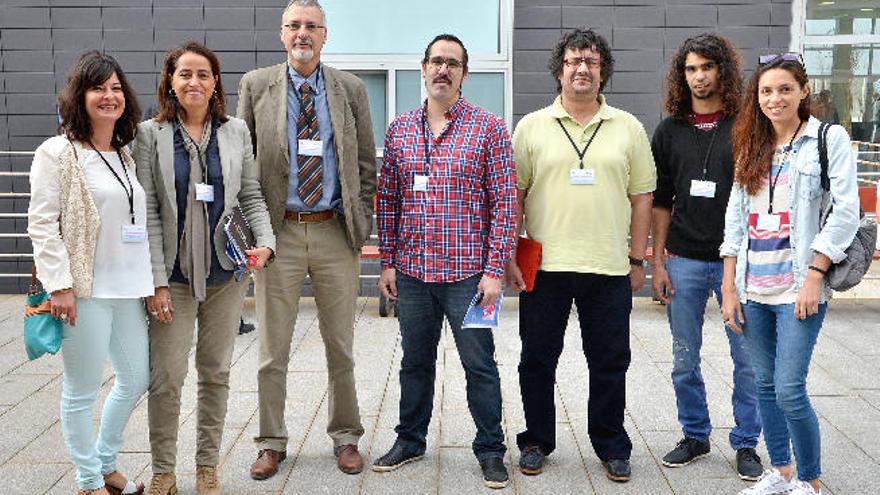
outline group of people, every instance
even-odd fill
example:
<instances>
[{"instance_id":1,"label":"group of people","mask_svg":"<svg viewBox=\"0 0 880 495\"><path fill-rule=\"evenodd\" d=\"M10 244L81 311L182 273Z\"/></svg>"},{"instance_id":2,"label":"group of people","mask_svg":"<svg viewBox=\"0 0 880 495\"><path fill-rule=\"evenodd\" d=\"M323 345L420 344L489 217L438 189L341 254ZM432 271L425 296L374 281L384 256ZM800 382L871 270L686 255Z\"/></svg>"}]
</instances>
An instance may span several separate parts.
<instances>
[{"instance_id":1,"label":"group of people","mask_svg":"<svg viewBox=\"0 0 880 495\"><path fill-rule=\"evenodd\" d=\"M138 102L118 62L99 51L83 54L59 97L62 133L39 146L32 165L29 225L38 277L52 297L52 313L63 322L61 423L81 494L142 494L146 488L118 473L116 461L127 419L147 390L152 471L148 494L174 495L180 400L193 338L198 377L196 487L200 495L222 494L217 468L227 405L231 356L247 283L228 255L224 218L240 206L256 238L247 264L255 273L259 351L259 431L250 476L258 481L274 476L285 459L288 434L284 418L291 342L304 278L311 279L328 366L328 432L339 471L353 475L364 468L358 444L364 430L359 413L352 350L361 248L371 232L375 196L381 258L380 291L397 304L402 349L398 435L388 452L373 460L373 471L388 472L423 457L432 410L438 342L447 319L465 372L468 407L477 430L472 446L487 487L507 486L500 383L491 329L461 328L466 310L477 293L484 308L495 304L506 284L519 291L520 387L527 428L516 436L521 473L539 475L556 444L554 382L573 301L577 311L589 376L587 433L611 481L629 481L632 444L624 427L632 294L644 285L649 232L653 234L653 289L668 311L673 353L672 377L683 438L662 460L667 467L681 467L709 453L711 425L699 362L706 302L713 291L721 308L733 360L735 425L729 438L740 477L757 483L742 494L820 493L819 425L805 390L810 359L831 293L823 279L830 266L844 257L859 221L855 163L844 128L835 125L828 134L831 215L820 225L819 121L809 115L809 82L798 54L763 55L744 89L739 52L725 38L709 33L687 39L668 68L665 102L668 114L650 141L637 118L608 104L602 92L615 70L610 44L592 29L567 32L550 54L549 68L559 94L553 103L522 118L510 139L503 121L462 96L468 73L468 51L456 35L440 34L427 45L421 65L426 97L423 106L397 116L387 130L378 180L367 92L359 78L320 63L329 28L318 0L292 0L282 14L281 38L287 61L250 72L241 79L236 117L227 115L219 61L209 48L192 41L167 52L158 82L156 116L139 124ZM542 244L542 259L530 291L516 257L518 233ZM117 375L94 435L92 412L108 355ZM762 429L772 465L766 471L755 449Z\"/></svg>"}]
</instances>

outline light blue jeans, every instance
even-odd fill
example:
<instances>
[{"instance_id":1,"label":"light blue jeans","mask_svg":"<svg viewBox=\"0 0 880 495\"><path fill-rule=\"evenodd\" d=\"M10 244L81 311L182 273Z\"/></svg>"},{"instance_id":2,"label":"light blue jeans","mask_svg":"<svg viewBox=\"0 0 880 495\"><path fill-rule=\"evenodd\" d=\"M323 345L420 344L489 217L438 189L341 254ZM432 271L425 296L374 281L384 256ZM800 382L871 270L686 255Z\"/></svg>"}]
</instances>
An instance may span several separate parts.
<instances>
[{"instance_id":1,"label":"light blue jeans","mask_svg":"<svg viewBox=\"0 0 880 495\"><path fill-rule=\"evenodd\" d=\"M721 286L723 267L722 261L705 261L677 256L668 256L665 266L675 293L667 306L667 314L673 339L673 362L672 379L677 401L678 418L685 437L707 441L712 430L706 396L705 384L701 371L701 351L705 312L709 296L714 293L719 307L722 301ZM761 432L761 428L755 384L755 377L748 355L747 345L744 337L725 328L733 364L733 391L731 399L735 424L729 434L729 443L734 450L756 447ZM722 331L719 327L708 331Z\"/></svg>"},{"instance_id":2,"label":"light blue jeans","mask_svg":"<svg viewBox=\"0 0 880 495\"><path fill-rule=\"evenodd\" d=\"M90 490L104 486L103 475L115 471L117 454L123 443L123 431L134 407L147 388L149 379L147 320L142 299L97 299L77 298L77 326L64 325L62 347L64 374L61 402L61 422L64 439L76 468L76 482L83 489ZM108 354L115 372L115 380L111 391L104 403L100 426L96 440L93 430L93 409L103 377Z\"/></svg>"},{"instance_id":3,"label":"light blue jeans","mask_svg":"<svg viewBox=\"0 0 880 495\"><path fill-rule=\"evenodd\" d=\"M827 303L820 303L818 313L803 320L794 318L794 304L768 305L749 301L743 308L745 323L743 330L749 346L751 360L755 371L760 411L763 424L765 442L773 467L791 464L792 445L797 462L798 479L805 481L815 480L821 475L820 456L820 435L818 419L807 395L806 384L812 353L825 316Z\"/></svg>"}]
</instances>

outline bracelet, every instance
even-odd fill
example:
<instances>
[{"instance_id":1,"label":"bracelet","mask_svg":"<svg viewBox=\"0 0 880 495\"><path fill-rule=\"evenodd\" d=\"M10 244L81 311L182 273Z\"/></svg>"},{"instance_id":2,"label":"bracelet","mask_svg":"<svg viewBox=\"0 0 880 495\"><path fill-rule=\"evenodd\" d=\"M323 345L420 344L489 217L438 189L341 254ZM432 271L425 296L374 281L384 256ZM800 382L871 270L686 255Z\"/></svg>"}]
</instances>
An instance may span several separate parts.
<instances>
[{"instance_id":1,"label":"bracelet","mask_svg":"<svg viewBox=\"0 0 880 495\"><path fill-rule=\"evenodd\" d=\"M633 266L644 267L645 265L645 260L643 259L635 258L631 256L628 257L629 261L629 264Z\"/></svg>"},{"instance_id":2,"label":"bracelet","mask_svg":"<svg viewBox=\"0 0 880 495\"><path fill-rule=\"evenodd\" d=\"M72 292L73 289L69 287L67 288L60 289L56 291L53 292L56 292L60 294L71 292Z\"/></svg>"},{"instance_id":3,"label":"bracelet","mask_svg":"<svg viewBox=\"0 0 880 495\"><path fill-rule=\"evenodd\" d=\"M828 275L828 270L819 268L819 267L813 265L809 265L807 269L812 270L818 272L824 277Z\"/></svg>"}]
</instances>

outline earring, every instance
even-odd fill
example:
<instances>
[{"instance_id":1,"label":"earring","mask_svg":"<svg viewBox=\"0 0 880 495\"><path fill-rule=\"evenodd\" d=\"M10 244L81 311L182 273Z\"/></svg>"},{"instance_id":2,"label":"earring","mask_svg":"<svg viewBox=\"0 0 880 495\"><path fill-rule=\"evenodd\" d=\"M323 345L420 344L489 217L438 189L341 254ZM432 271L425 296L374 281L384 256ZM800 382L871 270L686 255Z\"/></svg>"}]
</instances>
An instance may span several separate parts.
<instances>
[{"instance_id":1,"label":"earring","mask_svg":"<svg viewBox=\"0 0 880 495\"><path fill-rule=\"evenodd\" d=\"M169 97L173 98L171 99L176 99L176 94L173 89L169 89L168 92Z\"/></svg>"}]
</instances>

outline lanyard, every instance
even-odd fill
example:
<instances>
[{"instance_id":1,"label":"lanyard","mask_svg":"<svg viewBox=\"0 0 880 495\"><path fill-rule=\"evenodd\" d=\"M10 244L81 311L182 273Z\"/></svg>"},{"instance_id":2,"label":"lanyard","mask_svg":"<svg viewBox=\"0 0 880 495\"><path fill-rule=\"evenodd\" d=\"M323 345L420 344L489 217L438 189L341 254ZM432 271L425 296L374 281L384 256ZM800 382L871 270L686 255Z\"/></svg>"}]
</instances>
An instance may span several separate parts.
<instances>
[{"instance_id":1,"label":"lanyard","mask_svg":"<svg viewBox=\"0 0 880 495\"><path fill-rule=\"evenodd\" d=\"M427 167L427 173L431 174L431 160L429 142L433 140L433 131L431 131L429 135L426 123L427 119L427 107L423 112L422 120L421 122L424 154ZM445 133L442 133L437 139L436 149L442 141L443 137ZM447 121L447 127L449 124Z\"/></svg>"},{"instance_id":2,"label":"lanyard","mask_svg":"<svg viewBox=\"0 0 880 495\"><path fill-rule=\"evenodd\" d=\"M768 186L769 190L769 198L768 213L773 214L774 191L783 167L788 160L793 147L793 142L798 133L803 125L803 121L801 121L791 138L788 144L784 147L783 152L787 155L781 163L776 175L775 180L772 174L772 163L768 173L769 182Z\"/></svg>"},{"instance_id":3,"label":"lanyard","mask_svg":"<svg viewBox=\"0 0 880 495\"><path fill-rule=\"evenodd\" d=\"M715 126L712 131L710 141L702 162L702 175L701 179L705 181L707 177L709 159L710 159L716 136L721 120L715 122ZM693 126L694 135L694 139L698 149L702 152L702 148L700 144L698 132L703 132L697 130L696 126Z\"/></svg>"},{"instance_id":4,"label":"lanyard","mask_svg":"<svg viewBox=\"0 0 880 495\"><path fill-rule=\"evenodd\" d=\"M134 196L134 190L126 169L125 163L118 148L115 148L123 169L126 179L128 183L128 187L126 187L121 178L102 154L94 145L90 140L89 144L102 160L125 191L129 205L129 209L131 221L132 224L135 224L135 215L133 206Z\"/></svg>"},{"instance_id":5,"label":"lanyard","mask_svg":"<svg viewBox=\"0 0 880 495\"><path fill-rule=\"evenodd\" d=\"M206 158L201 154L200 145L195 142L184 125L181 122L179 126L181 130L181 135L184 140L188 140L190 145L196 150L199 162L199 166L201 167L203 175L202 182L206 184L209 183L209 176ZM185 145L183 149L187 149ZM203 138L205 137L203 132Z\"/></svg>"},{"instance_id":6,"label":"lanyard","mask_svg":"<svg viewBox=\"0 0 880 495\"><path fill-rule=\"evenodd\" d=\"M560 127L563 131L574 149L579 158L580 169L584 169L583 159L587 151L596 135L604 122L604 120L601 120L588 141L583 150L584 151L579 150L577 146L572 137L566 129L562 123L560 118L555 118Z\"/></svg>"}]
</instances>

